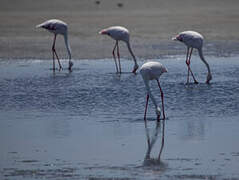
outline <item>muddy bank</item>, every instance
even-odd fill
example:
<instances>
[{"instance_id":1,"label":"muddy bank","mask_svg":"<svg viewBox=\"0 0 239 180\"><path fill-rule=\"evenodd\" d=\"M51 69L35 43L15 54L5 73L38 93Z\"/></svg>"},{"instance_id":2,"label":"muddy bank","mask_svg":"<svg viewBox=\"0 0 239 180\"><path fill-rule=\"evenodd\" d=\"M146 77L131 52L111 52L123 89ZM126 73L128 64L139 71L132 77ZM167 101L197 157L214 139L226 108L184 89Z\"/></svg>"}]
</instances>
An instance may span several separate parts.
<instances>
[{"instance_id":1,"label":"muddy bank","mask_svg":"<svg viewBox=\"0 0 239 180\"><path fill-rule=\"evenodd\" d=\"M179 2L175 0L171 0L166 2L162 0L154 0L150 1L142 0L117 0L113 1L109 0L90 1L86 0L78 1L71 0L67 1L59 0L45 1L35 1L25 0L21 1L13 0L9 1L3 0L0 7L0 19L1 23L0 28L1 33L0 40L0 57L5 58L36 58L47 59L51 58L51 53L52 35L44 30L35 29L35 25L51 18L58 18L67 22L69 26L69 37L74 59L93 59L111 57L112 47L114 43L110 38L98 35L98 31L103 28L113 25L122 25L127 27L131 32L131 43L136 55L141 58L158 57L164 55L172 55L185 53L185 47L180 44L171 41L171 37L178 32L185 30L195 30L202 33L205 37L205 54L224 56L225 55L238 54L239 40L238 31L239 27L239 13L237 9L239 2L235 0L231 0L226 3L222 0L215 0L209 1L183 0ZM67 57L62 37L57 38L57 48L62 58ZM126 47L123 43L121 46L122 56L129 57Z\"/></svg>"}]
</instances>

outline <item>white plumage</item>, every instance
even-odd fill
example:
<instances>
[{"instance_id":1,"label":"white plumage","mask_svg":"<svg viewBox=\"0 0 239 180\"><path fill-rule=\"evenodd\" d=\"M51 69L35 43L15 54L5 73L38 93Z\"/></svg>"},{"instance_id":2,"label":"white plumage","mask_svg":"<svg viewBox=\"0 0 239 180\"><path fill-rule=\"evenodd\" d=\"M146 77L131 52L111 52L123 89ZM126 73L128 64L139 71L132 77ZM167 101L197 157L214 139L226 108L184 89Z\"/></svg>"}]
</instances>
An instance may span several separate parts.
<instances>
[{"instance_id":1,"label":"white plumage","mask_svg":"<svg viewBox=\"0 0 239 180\"><path fill-rule=\"evenodd\" d=\"M108 28L107 28L100 31L100 34L106 34L110 36L112 38L117 41L123 41L127 43L129 40L129 35L130 37L128 29L124 28L126 27L118 26L113 26Z\"/></svg>"},{"instance_id":2,"label":"white plumage","mask_svg":"<svg viewBox=\"0 0 239 180\"><path fill-rule=\"evenodd\" d=\"M203 44L203 39L204 39L202 35L197 32L193 31L185 31L180 33L173 39L176 40L183 42L186 46L193 48L197 48L196 49L202 48Z\"/></svg>"},{"instance_id":3,"label":"white plumage","mask_svg":"<svg viewBox=\"0 0 239 180\"><path fill-rule=\"evenodd\" d=\"M212 78L212 77L209 65L206 61L203 55L202 49L203 45L203 37L200 33L193 31L185 31L178 34L178 35L173 38L173 40L176 40L181 42L185 44L187 47L186 63L188 67L188 70L187 83L189 83L189 72L190 72L194 80L194 83L198 83L195 78L190 67L190 63L192 52L194 48L198 50L200 58L203 61L207 68L208 72L206 83L210 84L209 83Z\"/></svg>"},{"instance_id":4,"label":"white plumage","mask_svg":"<svg viewBox=\"0 0 239 180\"><path fill-rule=\"evenodd\" d=\"M144 118L146 121L146 117L147 109L149 96L152 101L155 107L156 113L158 116L158 120L159 120L161 113L161 111L150 89L149 82L151 80L156 80L158 84L161 94L162 105L163 115L163 119L165 119L164 104L164 98L162 89L160 85L159 78L163 73L167 72L167 70L161 63L157 62L146 62L145 65L144 63L140 69L140 73L144 81L147 93L146 102L146 104Z\"/></svg>"},{"instance_id":5,"label":"white plumage","mask_svg":"<svg viewBox=\"0 0 239 180\"><path fill-rule=\"evenodd\" d=\"M132 56L135 64L133 69L132 72L135 73L136 73L137 70L139 66L138 66L136 58L131 48L130 43L130 35L129 31L125 27L119 26L114 26L107 28L100 31L99 34L106 35L107 35L114 39L116 42L112 52L116 67L116 71L120 73L121 73L121 69L120 58L118 42L120 41L124 41L126 44L130 53ZM116 63L115 50L117 47L117 54L119 66L119 70L118 68L117 61Z\"/></svg>"},{"instance_id":6,"label":"white plumage","mask_svg":"<svg viewBox=\"0 0 239 180\"><path fill-rule=\"evenodd\" d=\"M55 70L55 55L58 61L59 66L59 70L63 69L62 68L60 61L55 49L56 36L59 34L63 35L65 42L65 43L69 57L69 65L68 69L71 71L72 70L73 62L71 60L71 49L68 40L68 28L66 23L60 20L56 19L50 19L36 26L36 28L43 28L54 34L53 45L52 44L53 62L53 70Z\"/></svg>"}]
</instances>

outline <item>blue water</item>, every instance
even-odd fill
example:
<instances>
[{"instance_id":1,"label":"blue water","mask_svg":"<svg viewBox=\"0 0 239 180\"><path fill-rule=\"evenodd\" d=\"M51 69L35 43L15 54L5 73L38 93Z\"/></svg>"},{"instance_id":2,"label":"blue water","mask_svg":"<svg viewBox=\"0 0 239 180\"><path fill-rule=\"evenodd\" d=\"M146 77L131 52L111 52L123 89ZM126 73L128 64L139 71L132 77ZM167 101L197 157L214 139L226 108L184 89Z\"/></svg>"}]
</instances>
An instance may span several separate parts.
<instances>
[{"instance_id":1,"label":"blue water","mask_svg":"<svg viewBox=\"0 0 239 180\"><path fill-rule=\"evenodd\" d=\"M157 131L158 135L151 153L152 163L146 165L144 160L147 149L147 139L143 117L145 102L145 89L140 74L136 75L129 73L133 66L133 62L129 60L122 60L122 75L115 74L115 67L112 59L98 60L75 60L72 74L66 70L51 72L51 60L1 60L0 65L0 156L0 177L7 179L83 179L94 178L165 179L174 179L239 178L239 145L238 141L239 133L239 93L239 57L207 57L212 72L213 78L210 85L205 84L207 71L205 66L197 57L193 57L191 66L197 79L200 83L185 85L187 72L184 56L178 56L158 60L166 66L168 70L160 79L165 98L165 107L166 117L164 138L165 142L161 158L161 164L153 163L158 155L161 143L162 133L162 124ZM152 103L150 101L148 115L148 126L151 139L155 133L156 117ZM158 102L160 105L160 94L156 82L152 82L151 87ZM67 68L67 60L62 63ZM140 60L140 64L146 61Z\"/></svg>"}]
</instances>

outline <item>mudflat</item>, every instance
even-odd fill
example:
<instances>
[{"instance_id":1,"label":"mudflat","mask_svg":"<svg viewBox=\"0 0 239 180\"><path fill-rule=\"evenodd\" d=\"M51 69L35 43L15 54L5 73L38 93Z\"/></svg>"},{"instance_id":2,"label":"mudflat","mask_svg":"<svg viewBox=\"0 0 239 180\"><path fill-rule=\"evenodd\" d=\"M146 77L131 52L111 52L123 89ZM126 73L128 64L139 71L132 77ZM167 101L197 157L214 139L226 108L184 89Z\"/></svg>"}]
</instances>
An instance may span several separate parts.
<instances>
[{"instance_id":1,"label":"mudflat","mask_svg":"<svg viewBox=\"0 0 239 180\"><path fill-rule=\"evenodd\" d=\"M171 38L179 32L186 30L194 30L200 32L205 38L204 52L208 55L225 55L238 54L239 44L239 13L238 9L239 5L239 1L235 0L230 0L226 1L222 0L166 0L81 0L50 0L35 1L29 0L1 0L0 5L0 58L19 59L27 58L38 59L51 59L51 48L53 35L43 30L34 28L36 25L48 19L55 18L65 21L69 27L69 38L72 50L72 54L73 59L97 59L110 57L114 42L108 37L99 35L98 31L106 27L114 25L121 25L127 27L131 33L131 41L132 47L136 55L140 58L153 58L168 55L173 55L185 53L185 47L179 43L171 41ZM58 37L56 47L59 53L62 58L67 58L67 55L62 37ZM122 56L128 57L129 55L125 45L122 42L120 46L122 52Z\"/></svg>"}]
</instances>

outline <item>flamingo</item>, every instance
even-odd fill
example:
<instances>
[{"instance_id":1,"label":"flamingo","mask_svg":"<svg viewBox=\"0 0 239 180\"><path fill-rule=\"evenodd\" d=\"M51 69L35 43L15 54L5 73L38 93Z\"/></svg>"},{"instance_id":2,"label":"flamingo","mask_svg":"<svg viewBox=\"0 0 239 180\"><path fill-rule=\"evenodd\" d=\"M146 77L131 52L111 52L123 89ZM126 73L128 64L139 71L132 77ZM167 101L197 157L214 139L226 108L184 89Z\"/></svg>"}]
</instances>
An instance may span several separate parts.
<instances>
[{"instance_id":1,"label":"flamingo","mask_svg":"<svg viewBox=\"0 0 239 180\"><path fill-rule=\"evenodd\" d=\"M200 58L206 66L208 71L208 73L206 83L209 84L209 83L212 78L212 77L209 65L206 61L203 55L202 49L203 45L203 37L200 33L193 31L185 31L180 33L175 37L171 39L182 42L187 46L186 62L187 68L188 66L187 85L189 82L189 72L190 72L194 80L194 83L197 84L199 84L198 83L195 78L190 67L190 63L192 52L194 48L198 50Z\"/></svg>"},{"instance_id":2,"label":"flamingo","mask_svg":"<svg viewBox=\"0 0 239 180\"><path fill-rule=\"evenodd\" d=\"M163 73L167 72L167 70L161 63L157 62L145 62L140 69L140 73L144 81L147 93L146 99L146 103L144 116L144 120L146 120L146 116L149 97L152 101L155 107L156 112L158 121L160 120L161 111L159 107L156 102L156 101L151 92L149 85L149 81L152 80L156 80L158 84L160 90L161 96L162 106L163 116L163 120L165 119L164 104L164 98L162 89L160 85L159 78Z\"/></svg>"},{"instance_id":3,"label":"flamingo","mask_svg":"<svg viewBox=\"0 0 239 180\"><path fill-rule=\"evenodd\" d=\"M66 23L60 20L56 19L50 19L36 26L36 28L43 28L54 34L53 45L52 44L53 62L53 71L55 71L55 55L58 61L59 66L59 70L63 69L58 56L55 49L56 38L58 34L63 35L64 37L66 47L69 57L69 66L68 68L71 72L73 64L73 63L71 60L71 49L68 40L68 28Z\"/></svg>"},{"instance_id":4,"label":"flamingo","mask_svg":"<svg viewBox=\"0 0 239 180\"><path fill-rule=\"evenodd\" d=\"M112 52L116 67L116 71L120 73L121 73L121 69L120 58L118 42L120 41L124 41L126 44L130 53L132 56L135 64L133 69L132 72L132 73L136 73L137 70L139 66L138 67L137 61L135 55L134 55L130 45L130 35L129 31L125 27L119 26L113 26L108 28L107 28L100 31L99 34L106 35L107 35L114 39L116 42ZM117 47L117 53L119 66L119 70L118 68L117 61L116 63L115 50Z\"/></svg>"}]
</instances>

